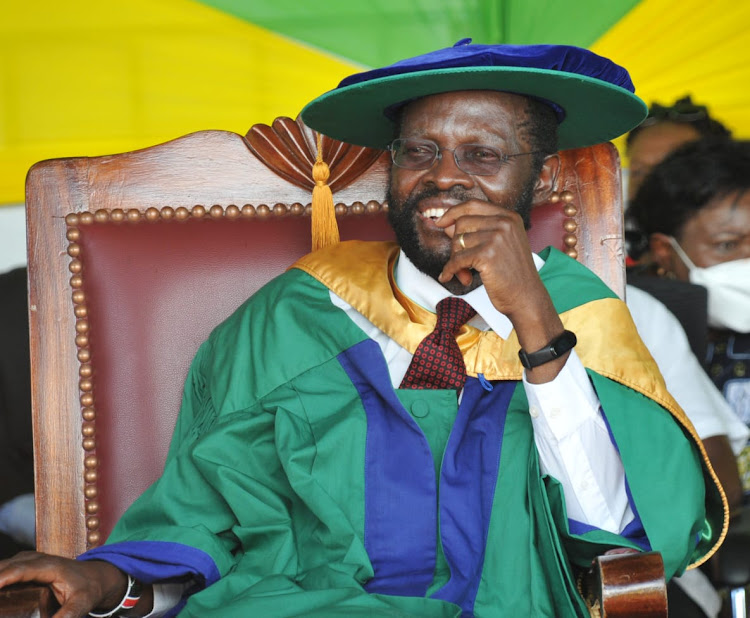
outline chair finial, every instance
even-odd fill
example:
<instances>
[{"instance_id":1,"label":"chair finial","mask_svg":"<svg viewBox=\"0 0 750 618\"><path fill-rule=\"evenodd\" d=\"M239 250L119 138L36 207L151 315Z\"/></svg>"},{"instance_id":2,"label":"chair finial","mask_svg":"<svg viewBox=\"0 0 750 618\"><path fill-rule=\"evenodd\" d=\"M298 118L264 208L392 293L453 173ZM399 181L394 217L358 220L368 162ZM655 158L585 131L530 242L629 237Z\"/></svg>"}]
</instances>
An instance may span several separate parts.
<instances>
[{"instance_id":1,"label":"chair finial","mask_svg":"<svg viewBox=\"0 0 750 618\"><path fill-rule=\"evenodd\" d=\"M312 251L331 245L337 244L340 240L331 190L327 183L330 173L329 167L322 157L322 135L317 133L317 157L313 167L312 174L315 184L312 194Z\"/></svg>"}]
</instances>

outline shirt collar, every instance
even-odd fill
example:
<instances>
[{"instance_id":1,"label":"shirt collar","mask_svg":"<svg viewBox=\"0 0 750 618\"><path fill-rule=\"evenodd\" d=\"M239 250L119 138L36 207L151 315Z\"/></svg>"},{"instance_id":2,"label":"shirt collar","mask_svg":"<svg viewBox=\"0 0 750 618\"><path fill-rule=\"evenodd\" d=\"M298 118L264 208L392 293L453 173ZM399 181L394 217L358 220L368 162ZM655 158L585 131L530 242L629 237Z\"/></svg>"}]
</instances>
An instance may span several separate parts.
<instances>
[{"instance_id":1,"label":"shirt collar","mask_svg":"<svg viewBox=\"0 0 750 618\"><path fill-rule=\"evenodd\" d=\"M449 296L457 296L452 294L437 281L419 270L401 250L397 262L394 273L395 281L399 288L409 299L430 312L436 313L436 306L439 301ZM483 285L461 297L477 311L477 315L468 323L482 330L491 330L504 339L508 337L513 327L509 319L495 308L490 299ZM544 260L536 254L531 253L538 272L544 264Z\"/></svg>"}]
</instances>

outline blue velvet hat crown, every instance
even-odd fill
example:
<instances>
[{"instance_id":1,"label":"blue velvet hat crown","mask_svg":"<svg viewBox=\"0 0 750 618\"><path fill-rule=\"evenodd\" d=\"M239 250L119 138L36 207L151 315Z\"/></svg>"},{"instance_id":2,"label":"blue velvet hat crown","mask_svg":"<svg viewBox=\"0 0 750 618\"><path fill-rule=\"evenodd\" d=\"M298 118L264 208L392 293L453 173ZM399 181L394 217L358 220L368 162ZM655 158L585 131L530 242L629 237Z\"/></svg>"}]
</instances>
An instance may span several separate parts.
<instances>
[{"instance_id":1,"label":"blue velvet hat crown","mask_svg":"<svg viewBox=\"0 0 750 618\"><path fill-rule=\"evenodd\" d=\"M630 130L644 119L648 110L644 102L634 94L634 87L626 70L609 60L582 48L560 45L472 45L468 38L453 46L401 61L389 66L353 75L343 80L337 88L322 95L307 105L300 114L306 124L324 134L339 140L365 146L384 148L394 137L396 112L401 106L415 99L444 92L468 90L495 90L533 97L551 105L558 116L559 149L579 147L610 140Z\"/></svg>"}]
</instances>

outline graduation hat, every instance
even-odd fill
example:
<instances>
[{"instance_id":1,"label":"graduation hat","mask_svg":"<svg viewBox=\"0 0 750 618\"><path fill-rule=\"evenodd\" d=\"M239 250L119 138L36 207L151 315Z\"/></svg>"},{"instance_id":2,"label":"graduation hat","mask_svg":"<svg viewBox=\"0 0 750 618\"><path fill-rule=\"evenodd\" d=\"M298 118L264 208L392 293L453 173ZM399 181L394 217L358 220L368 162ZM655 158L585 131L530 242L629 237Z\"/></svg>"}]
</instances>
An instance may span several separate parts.
<instances>
[{"instance_id":1,"label":"graduation hat","mask_svg":"<svg viewBox=\"0 0 750 618\"><path fill-rule=\"evenodd\" d=\"M559 121L559 149L580 147L611 140L635 127L646 117L648 110L644 102L634 94L634 88L627 71L613 62L586 49L564 45L475 45L466 38L453 46L401 61L386 67L349 76L334 89L313 100L301 112L302 119L309 126L326 135L345 142L383 149L395 138L395 122L399 109L412 100L438 93L468 90L494 90L532 97L547 103L554 109Z\"/></svg>"}]
</instances>

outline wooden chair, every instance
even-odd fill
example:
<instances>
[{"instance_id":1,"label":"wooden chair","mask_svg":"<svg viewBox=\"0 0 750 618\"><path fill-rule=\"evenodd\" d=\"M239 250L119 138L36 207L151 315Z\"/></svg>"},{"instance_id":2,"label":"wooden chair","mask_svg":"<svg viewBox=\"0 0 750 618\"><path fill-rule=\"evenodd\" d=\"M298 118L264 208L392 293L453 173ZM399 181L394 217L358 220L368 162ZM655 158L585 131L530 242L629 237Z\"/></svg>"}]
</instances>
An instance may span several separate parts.
<instances>
[{"instance_id":1,"label":"wooden chair","mask_svg":"<svg viewBox=\"0 0 750 618\"><path fill-rule=\"evenodd\" d=\"M160 474L180 402L182 384L193 355L212 329L260 286L310 249L311 167L315 157L315 134L299 121L279 117L272 126L255 125L245 137L228 132L203 131L140 151L103 157L48 160L35 165L28 175L27 192L33 406L35 441L38 550L71 557L103 542L124 510ZM531 236L535 250L551 244L589 265L620 295L625 291L620 177L617 153L610 144L561 153L560 201L534 209ZM332 170L330 178L342 239L391 239L382 203L389 164L386 154L323 138L323 155ZM654 600L637 602L648 610ZM666 596L656 592L656 605Z\"/></svg>"}]
</instances>

